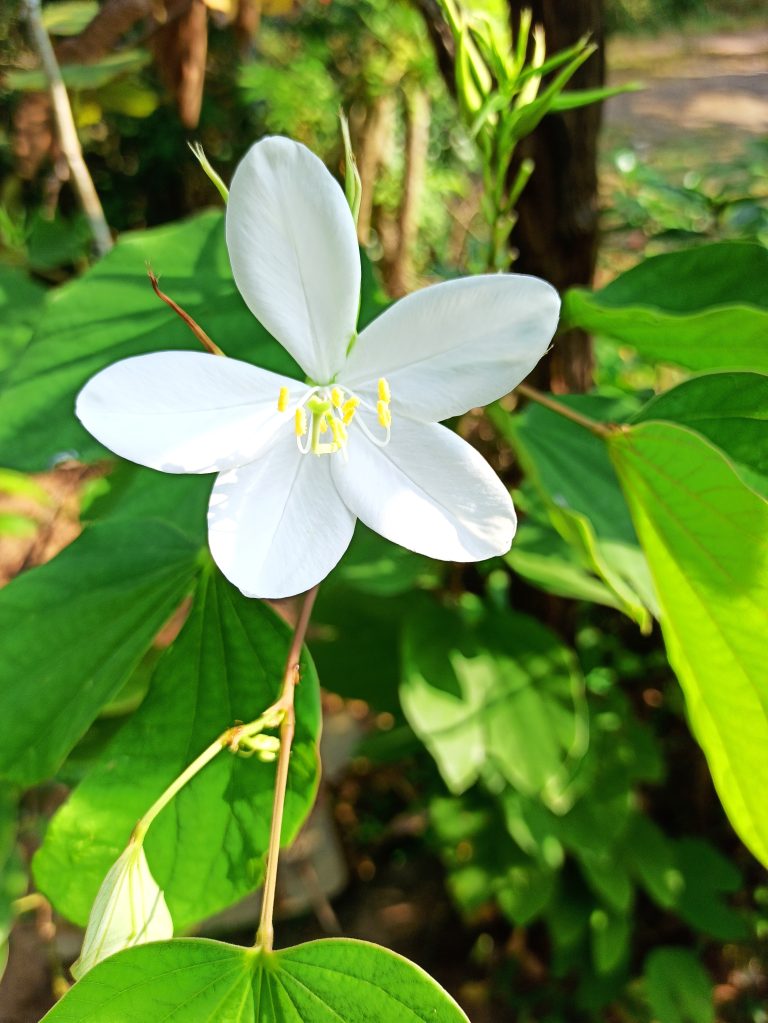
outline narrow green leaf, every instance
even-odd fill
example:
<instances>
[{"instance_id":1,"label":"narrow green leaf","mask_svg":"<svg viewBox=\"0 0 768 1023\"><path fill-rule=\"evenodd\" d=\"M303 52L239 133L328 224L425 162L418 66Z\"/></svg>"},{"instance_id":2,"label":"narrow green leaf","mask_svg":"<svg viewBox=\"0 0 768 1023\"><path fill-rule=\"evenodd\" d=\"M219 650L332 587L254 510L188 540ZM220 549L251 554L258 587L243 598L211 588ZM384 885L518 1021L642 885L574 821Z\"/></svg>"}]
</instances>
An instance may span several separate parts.
<instances>
[{"instance_id":1,"label":"narrow green leaf","mask_svg":"<svg viewBox=\"0 0 768 1023\"><path fill-rule=\"evenodd\" d=\"M709 440L729 457L744 480L764 495L768 496L768 444L765 439L768 426L768 375L748 372L703 374L684 382L649 401L632 420L636 423L656 420L673 422L690 428Z\"/></svg>"},{"instance_id":2,"label":"narrow green leaf","mask_svg":"<svg viewBox=\"0 0 768 1023\"><path fill-rule=\"evenodd\" d=\"M365 942L342 939L318 940L269 954L199 938L137 946L113 956L93 969L43 1018L50 1023L111 1023L160 1023L175 1017L189 1023L293 1023L303 1020L319 1023L468 1023L467 1017L449 995L421 969L395 953Z\"/></svg>"},{"instance_id":3,"label":"narrow green leaf","mask_svg":"<svg viewBox=\"0 0 768 1023\"><path fill-rule=\"evenodd\" d=\"M684 691L691 726L705 753L718 793L737 833L757 857L768 864L768 818L765 813L765 793L768 788L768 682L766 678L764 641L768 631L768 503L743 483L727 458L703 438L681 426L653 421L615 435L609 446L651 569L660 605L660 619L670 659Z\"/></svg>"},{"instance_id":4,"label":"narrow green leaf","mask_svg":"<svg viewBox=\"0 0 768 1023\"><path fill-rule=\"evenodd\" d=\"M50 563L21 575L0 591L0 633L4 640L4 655L0 662L0 773L27 785L50 776L107 702L120 689L189 589L199 566L199 548L167 524L154 521L94 525Z\"/></svg>"},{"instance_id":5,"label":"narrow green leaf","mask_svg":"<svg viewBox=\"0 0 768 1023\"><path fill-rule=\"evenodd\" d=\"M576 326L634 346L644 358L677 364L693 370L721 368L768 370L768 294L764 285L768 272L768 249L760 245L746 242L721 242L684 251L650 257L597 292L575 289L565 293L562 316L563 326Z\"/></svg>"},{"instance_id":6,"label":"narrow green leaf","mask_svg":"<svg viewBox=\"0 0 768 1023\"><path fill-rule=\"evenodd\" d=\"M150 55L146 50L134 49L111 53L91 64L62 64L62 76L67 87L74 90L89 89L97 89L120 76L139 72L150 61ZM35 69L27 70L9 70L6 75L7 84L11 89L25 91L39 91L47 88L47 78L43 70Z\"/></svg>"},{"instance_id":7,"label":"narrow green leaf","mask_svg":"<svg viewBox=\"0 0 768 1023\"><path fill-rule=\"evenodd\" d=\"M258 717L278 696L290 637L289 628L263 603L245 597L213 569L202 581L191 616L177 640L160 660L147 698L106 749L99 762L54 817L34 864L36 881L61 913L83 924L102 879L123 848L136 821L182 770L228 726ZM180 930L236 901L260 884L270 825L275 765L223 752L187 785L151 827L145 846L152 873L165 894L176 928ZM318 783L316 748L320 722L318 681L311 660L304 656L301 683L296 692L297 731L293 747L284 822L283 842L292 840L310 810Z\"/></svg>"}]
</instances>

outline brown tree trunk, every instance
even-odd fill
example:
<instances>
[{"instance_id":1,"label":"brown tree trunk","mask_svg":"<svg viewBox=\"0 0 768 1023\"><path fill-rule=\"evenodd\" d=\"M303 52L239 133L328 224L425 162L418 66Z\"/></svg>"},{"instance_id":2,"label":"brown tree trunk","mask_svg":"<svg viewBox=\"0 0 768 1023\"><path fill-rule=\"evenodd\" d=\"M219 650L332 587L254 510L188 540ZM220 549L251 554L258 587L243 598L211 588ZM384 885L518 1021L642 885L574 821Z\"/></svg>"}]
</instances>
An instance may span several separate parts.
<instances>
[{"instance_id":1,"label":"brown tree trunk","mask_svg":"<svg viewBox=\"0 0 768 1023\"><path fill-rule=\"evenodd\" d=\"M405 156L401 203L397 220L397 240L393 259L387 276L387 291L394 297L401 297L413 289L413 248L417 238L419 214L426 171L430 121L430 104L427 92L418 85L406 90L404 98L405 136Z\"/></svg>"},{"instance_id":2,"label":"brown tree trunk","mask_svg":"<svg viewBox=\"0 0 768 1023\"><path fill-rule=\"evenodd\" d=\"M538 275L551 282L560 292L573 285L589 285L594 272L598 238L597 179L597 148L602 109L599 104L547 116L535 132L520 145L512 172L525 156L535 160L535 170L518 203L519 218L510 240L520 254L513 270ZM589 33L599 49L578 71L568 87L577 89L596 88L603 84L605 72L602 0L508 0L511 23L514 32L523 7L532 8L534 22L544 26L548 54L553 54L575 43L582 36ZM548 358L541 362L531 379L539 386L561 393L586 390L591 386L593 365L590 339L581 331L569 331L559 336Z\"/></svg>"}]
</instances>

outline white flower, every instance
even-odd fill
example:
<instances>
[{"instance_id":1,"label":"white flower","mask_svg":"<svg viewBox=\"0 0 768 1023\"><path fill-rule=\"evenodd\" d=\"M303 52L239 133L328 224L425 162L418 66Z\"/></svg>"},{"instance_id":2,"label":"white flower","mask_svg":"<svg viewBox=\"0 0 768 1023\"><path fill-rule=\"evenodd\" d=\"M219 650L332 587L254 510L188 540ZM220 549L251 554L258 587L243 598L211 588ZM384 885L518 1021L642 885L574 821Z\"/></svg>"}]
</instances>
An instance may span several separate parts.
<instances>
[{"instance_id":1,"label":"white flower","mask_svg":"<svg viewBox=\"0 0 768 1023\"><path fill-rule=\"evenodd\" d=\"M354 223L340 187L317 157L301 144L273 136L253 145L233 176L226 216L227 243L236 284L251 311L291 354L308 377L303 383L233 359L180 350L128 358L98 373L78 395L77 414L89 431L116 454L154 469L177 473L218 473L209 509L209 544L217 565L246 595L277 598L305 591L326 576L348 547L357 518L388 539L429 557L464 562L484 559L508 551L517 523L509 493L478 452L439 422L496 399L520 383L544 354L558 322L559 300L554 288L537 278L513 274L469 277L425 288L394 304L356 336L361 270Z\"/></svg>"},{"instance_id":2,"label":"white flower","mask_svg":"<svg viewBox=\"0 0 768 1023\"><path fill-rule=\"evenodd\" d=\"M173 935L173 923L162 892L151 874L142 845L132 840L106 875L91 910L80 956L71 968L72 975L78 980L102 960L123 949L151 941L170 939Z\"/></svg>"}]
</instances>

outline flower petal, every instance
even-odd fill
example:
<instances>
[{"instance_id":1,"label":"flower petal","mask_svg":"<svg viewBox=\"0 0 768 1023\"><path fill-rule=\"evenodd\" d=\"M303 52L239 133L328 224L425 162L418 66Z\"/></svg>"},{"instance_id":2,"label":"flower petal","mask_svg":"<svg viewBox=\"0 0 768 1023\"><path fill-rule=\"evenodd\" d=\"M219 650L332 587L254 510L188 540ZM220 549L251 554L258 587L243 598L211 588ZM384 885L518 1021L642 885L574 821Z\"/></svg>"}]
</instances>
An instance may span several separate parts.
<instances>
[{"instance_id":1,"label":"flower petal","mask_svg":"<svg viewBox=\"0 0 768 1023\"><path fill-rule=\"evenodd\" d=\"M464 562L482 560L509 550L516 526L516 517L509 493L490 467L476 450L450 430L437 424L427 424L399 417L393 422L391 442L385 447L377 447L358 430L353 430L348 445L349 462L333 457L333 478L348 507L368 526L385 537L416 552L438 559Z\"/></svg>"},{"instance_id":2,"label":"flower petal","mask_svg":"<svg viewBox=\"0 0 768 1023\"><path fill-rule=\"evenodd\" d=\"M306 591L325 577L338 562L351 541L355 519L342 500L332 482L329 463L335 456L300 455L293 437L284 439L281 435L266 454L256 462L221 474L214 487L209 510L209 544L214 559L226 577L247 596L273 598L285 597Z\"/></svg>"},{"instance_id":3,"label":"flower petal","mask_svg":"<svg viewBox=\"0 0 768 1023\"><path fill-rule=\"evenodd\" d=\"M354 223L342 190L321 161L303 145L283 138L270 136L253 146L239 165L232 180L226 214L227 243L235 281L247 305L264 326L280 341L313 380L327 383L339 369L356 326L360 289L360 261Z\"/></svg>"},{"instance_id":4,"label":"flower petal","mask_svg":"<svg viewBox=\"0 0 768 1023\"><path fill-rule=\"evenodd\" d=\"M85 428L110 450L127 459L158 470L175 473L202 473L222 470L254 460L283 423L287 434L294 432L288 422L290 412L278 413L277 402L281 387L288 387L291 402L306 392L306 385L240 361L203 353L176 351L136 356L111 365L94 376L80 392L75 410Z\"/></svg>"},{"instance_id":5,"label":"flower petal","mask_svg":"<svg viewBox=\"0 0 768 1023\"><path fill-rule=\"evenodd\" d=\"M378 377L386 377L392 389L392 407L420 420L440 421L492 401L513 389L532 369L546 351L558 323L560 301L556 291L541 279L523 275L481 275L442 283L417 291L391 306L361 333L340 376L344 384L354 390L364 390Z\"/></svg>"}]
</instances>

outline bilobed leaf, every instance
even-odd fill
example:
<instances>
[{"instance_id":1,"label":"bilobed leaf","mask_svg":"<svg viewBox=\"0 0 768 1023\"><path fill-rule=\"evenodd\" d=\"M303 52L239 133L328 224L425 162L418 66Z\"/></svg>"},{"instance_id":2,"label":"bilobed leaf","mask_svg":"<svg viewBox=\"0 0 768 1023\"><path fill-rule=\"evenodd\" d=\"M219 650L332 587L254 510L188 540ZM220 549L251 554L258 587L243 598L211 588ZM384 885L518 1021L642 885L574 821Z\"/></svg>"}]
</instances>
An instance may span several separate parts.
<instances>
[{"instance_id":1,"label":"bilobed leaf","mask_svg":"<svg viewBox=\"0 0 768 1023\"><path fill-rule=\"evenodd\" d=\"M463 792L480 777L487 760L520 792L541 794L545 801L558 802L563 796L570 761L577 761L584 752L583 720L580 711L581 678L569 652L551 632L531 617L510 612L489 614L475 626L463 620L459 613L426 602L420 610L415 608L406 623L403 644L403 680L400 691L401 703L411 726L432 753L447 785L456 793Z\"/></svg>"},{"instance_id":2,"label":"bilobed leaf","mask_svg":"<svg viewBox=\"0 0 768 1023\"><path fill-rule=\"evenodd\" d=\"M230 725L254 719L278 697L290 636L287 626L264 604L245 597L212 569L201 582L194 608L178 639L160 660L148 696L54 818L34 864L36 882L63 915L83 924L102 879L124 846L137 819L196 756ZM260 884L270 825L275 767L254 757L244 758L224 751L185 787L153 824L145 844L150 869L164 893L178 931L239 899ZM291 841L310 810L317 786L316 742L319 734L319 688L312 662L305 656L296 697L297 730L292 752L282 840Z\"/></svg>"},{"instance_id":3,"label":"bilobed leaf","mask_svg":"<svg viewBox=\"0 0 768 1023\"><path fill-rule=\"evenodd\" d=\"M610 449L649 562L661 608L660 619L669 657L684 691L691 726L706 755L718 793L737 833L757 857L768 864L768 818L765 813L765 793L768 787L768 679L765 672L765 637L768 633L768 503L745 485L728 459L701 436L677 425L650 422L617 434L610 440Z\"/></svg>"},{"instance_id":4,"label":"bilobed leaf","mask_svg":"<svg viewBox=\"0 0 768 1023\"><path fill-rule=\"evenodd\" d=\"M50 776L96 717L103 705L120 689L191 586L199 567L199 548L168 524L150 520L94 525L51 562L18 577L0 591L0 633L3 637L4 655L0 661L0 774L28 785Z\"/></svg>"},{"instance_id":5,"label":"bilobed leaf","mask_svg":"<svg viewBox=\"0 0 768 1023\"><path fill-rule=\"evenodd\" d=\"M658 1023L713 1023L715 1016L711 979L695 955L687 948L661 947L653 950L645 960L644 977L647 1000Z\"/></svg>"},{"instance_id":6,"label":"bilobed leaf","mask_svg":"<svg viewBox=\"0 0 768 1023\"><path fill-rule=\"evenodd\" d=\"M95 372L124 357L160 350L200 349L199 343L178 317L154 295L145 271L148 260L161 279L161 287L189 313L228 354L280 372L298 372L289 356L256 321L239 296L232 278L224 240L222 213L210 210L182 222L146 231L123 234L111 252L81 277L58 289L28 345L8 372L0 402L0 462L14 468L33 471L47 468L58 455L67 451L86 461L103 455L105 450L81 427L73 412L77 392Z\"/></svg>"},{"instance_id":7,"label":"bilobed leaf","mask_svg":"<svg viewBox=\"0 0 768 1023\"><path fill-rule=\"evenodd\" d=\"M44 1018L51 1023L128 1023L135 1020L152 1023L178 1018L191 1023L298 1023L299 1019L316 1023L453 1023L468 1023L467 1017L449 995L421 969L395 953L372 944L346 939L320 940L270 953L203 939L186 939L140 946L121 952L93 968Z\"/></svg>"},{"instance_id":8,"label":"bilobed leaf","mask_svg":"<svg viewBox=\"0 0 768 1023\"><path fill-rule=\"evenodd\" d=\"M565 295L562 318L564 325L581 327L633 346L644 358L677 364L693 370L721 368L768 370L768 294L764 285L768 272L768 249L758 244L743 242L721 242L683 251L650 257L597 292L574 288Z\"/></svg>"},{"instance_id":9,"label":"bilobed leaf","mask_svg":"<svg viewBox=\"0 0 768 1023\"><path fill-rule=\"evenodd\" d=\"M768 490L768 375L749 372L703 374L686 381L654 398L643 407L632 420L636 423L656 420L673 422L688 427L705 437L728 456L745 481L766 496Z\"/></svg>"}]
</instances>

